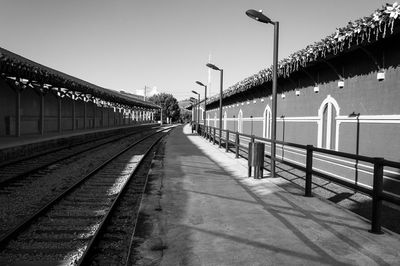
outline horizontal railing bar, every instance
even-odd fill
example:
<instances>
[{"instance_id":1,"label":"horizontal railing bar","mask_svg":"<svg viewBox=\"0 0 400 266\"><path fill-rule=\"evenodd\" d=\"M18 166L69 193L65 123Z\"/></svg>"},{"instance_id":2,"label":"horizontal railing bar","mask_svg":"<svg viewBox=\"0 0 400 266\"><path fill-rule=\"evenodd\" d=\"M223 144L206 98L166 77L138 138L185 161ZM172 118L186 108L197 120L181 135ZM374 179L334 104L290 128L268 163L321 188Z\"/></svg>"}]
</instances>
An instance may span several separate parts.
<instances>
[{"instance_id":1,"label":"horizontal railing bar","mask_svg":"<svg viewBox=\"0 0 400 266\"><path fill-rule=\"evenodd\" d=\"M340 184L348 188L350 188L358 191L370 196L372 196L372 189L369 189L349 182L326 174L318 171L316 170L312 170L312 174L323 178L324 179Z\"/></svg>"},{"instance_id":2,"label":"horizontal railing bar","mask_svg":"<svg viewBox=\"0 0 400 266\"><path fill-rule=\"evenodd\" d=\"M313 147L313 151L323 153L337 156L342 157L348 158L356 160L365 161L370 163L374 163L374 158L366 156L359 155L348 153L336 151L320 148Z\"/></svg>"},{"instance_id":3,"label":"horizontal railing bar","mask_svg":"<svg viewBox=\"0 0 400 266\"><path fill-rule=\"evenodd\" d=\"M398 162L391 161L387 160L384 160L383 165L384 163L384 166L394 167L395 168L399 168L400 170L400 163Z\"/></svg>"},{"instance_id":4,"label":"horizontal railing bar","mask_svg":"<svg viewBox=\"0 0 400 266\"><path fill-rule=\"evenodd\" d=\"M275 160L286 165L290 166L303 171L305 172L306 168L307 167L302 166L302 165L287 161L282 159L276 158L275 159Z\"/></svg>"},{"instance_id":5,"label":"horizontal railing bar","mask_svg":"<svg viewBox=\"0 0 400 266\"><path fill-rule=\"evenodd\" d=\"M344 186L350 189L356 190L367 195L372 196L372 189L357 185L357 184L326 174L316 170L312 170L312 174L327 180ZM228 150L232 150L236 145L235 139L224 139L228 133L230 136L239 135L239 142L241 144L240 137L248 138L245 142L251 142L252 139L272 143L272 140L252 135L245 134L225 129L221 129L222 134L221 139L221 143L228 143ZM366 156L337 151L314 147L312 147L312 150L319 153L326 154L362 161L368 162L373 164L375 162L375 158ZM391 194L383 191L381 194L381 198L385 201L400 205L400 197ZM283 159L275 158L276 161L295 168L305 172L306 171L306 167L300 165ZM286 142L276 140L275 143L286 146L295 147L306 151L307 146L301 144ZM400 169L400 163L388 160L384 160L382 165ZM244 145L239 144L239 151L243 152L248 154L248 148ZM214 127L210 127L211 129L215 128L216 132L215 138L219 137L219 128ZM270 158L271 155L265 154L265 158ZM240 157L246 158L246 157L240 154ZM229 144L233 144L232 148Z\"/></svg>"},{"instance_id":6,"label":"horizontal railing bar","mask_svg":"<svg viewBox=\"0 0 400 266\"><path fill-rule=\"evenodd\" d=\"M400 205L400 198L388 193L383 191L381 197L382 195L382 199L395 204Z\"/></svg>"}]
</instances>

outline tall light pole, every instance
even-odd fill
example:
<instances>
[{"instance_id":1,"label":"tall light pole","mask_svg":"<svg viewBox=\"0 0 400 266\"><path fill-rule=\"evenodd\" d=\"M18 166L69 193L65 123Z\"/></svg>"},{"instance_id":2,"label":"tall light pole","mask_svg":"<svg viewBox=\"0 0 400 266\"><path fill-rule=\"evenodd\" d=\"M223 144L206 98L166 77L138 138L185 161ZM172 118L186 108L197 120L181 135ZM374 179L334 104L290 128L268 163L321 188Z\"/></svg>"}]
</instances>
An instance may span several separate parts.
<instances>
[{"instance_id":1,"label":"tall light pole","mask_svg":"<svg viewBox=\"0 0 400 266\"><path fill-rule=\"evenodd\" d=\"M275 177L275 168L276 146L276 124L277 102L277 75L278 53L279 31L279 22L277 21L274 22L262 13L262 10L258 11L250 9L246 11L246 15L255 20L263 23L270 24L274 25L274 34L273 57L273 74L272 97L272 114L271 137L271 177Z\"/></svg>"},{"instance_id":2,"label":"tall light pole","mask_svg":"<svg viewBox=\"0 0 400 266\"><path fill-rule=\"evenodd\" d=\"M219 109L219 135L221 139L222 137L222 102L223 84L223 69L219 68L216 66L210 63L209 62L206 66L214 70L220 71L220 92ZM220 144L221 146L221 143Z\"/></svg>"},{"instance_id":3,"label":"tall light pole","mask_svg":"<svg viewBox=\"0 0 400 266\"><path fill-rule=\"evenodd\" d=\"M196 92L197 91L192 90L192 94L193 93L198 95L197 108L197 120L196 129L198 133L199 131L200 115L200 93Z\"/></svg>"},{"instance_id":4,"label":"tall light pole","mask_svg":"<svg viewBox=\"0 0 400 266\"><path fill-rule=\"evenodd\" d=\"M197 81L196 82L197 84L204 87L205 88L204 99L204 115L203 119L204 125L204 129L206 126L206 108L207 92L207 86L202 83L203 82Z\"/></svg>"},{"instance_id":5,"label":"tall light pole","mask_svg":"<svg viewBox=\"0 0 400 266\"><path fill-rule=\"evenodd\" d=\"M190 97L190 101L193 107L192 110L193 110L192 121L196 121L197 114L196 111L196 106L197 102L196 104L197 100L193 97Z\"/></svg>"}]
</instances>

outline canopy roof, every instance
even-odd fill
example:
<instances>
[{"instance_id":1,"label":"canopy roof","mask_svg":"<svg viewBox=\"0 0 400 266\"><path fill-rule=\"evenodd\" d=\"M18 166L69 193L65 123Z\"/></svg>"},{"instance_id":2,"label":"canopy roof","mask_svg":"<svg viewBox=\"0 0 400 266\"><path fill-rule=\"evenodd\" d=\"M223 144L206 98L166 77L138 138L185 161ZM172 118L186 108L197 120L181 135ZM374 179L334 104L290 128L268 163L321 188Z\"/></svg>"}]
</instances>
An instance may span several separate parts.
<instances>
[{"instance_id":1,"label":"canopy roof","mask_svg":"<svg viewBox=\"0 0 400 266\"><path fill-rule=\"evenodd\" d=\"M0 70L2 75L11 76L32 80L41 84L48 84L54 87L65 88L69 90L91 95L105 101L111 102L132 107L137 107L149 109L156 108L160 108L158 105L132 97L127 94L122 94L116 91L104 88L98 86L77 78L45 66L18 55L0 47Z\"/></svg>"},{"instance_id":2,"label":"canopy roof","mask_svg":"<svg viewBox=\"0 0 400 266\"><path fill-rule=\"evenodd\" d=\"M396 2L393 4L387 4L369 16L350 22L345 27L337 29L336 32L328 36L320 41L310 45L292 54L278 63L278 77L287 77L296 71L333 56L337 56L357 47L384 39L392 35L399 33L400 5ZM227 98L238 93L246 91L251 88L268 82L272 82L272 67L263 69L257 73L241 81L223 91L223 98ZM211 104L219 100L219 94L211 97L207 104Z\"/></svg>"}]
</instances>

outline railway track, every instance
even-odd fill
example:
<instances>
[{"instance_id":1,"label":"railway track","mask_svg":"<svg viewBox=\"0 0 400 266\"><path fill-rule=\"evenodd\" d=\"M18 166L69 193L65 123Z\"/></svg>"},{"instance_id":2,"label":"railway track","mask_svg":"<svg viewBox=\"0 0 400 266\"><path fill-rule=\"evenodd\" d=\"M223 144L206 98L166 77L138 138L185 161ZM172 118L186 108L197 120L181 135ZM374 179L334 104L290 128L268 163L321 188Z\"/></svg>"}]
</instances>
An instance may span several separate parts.
<instances>
[{"instance_id":1,"label":"railway track","mask_svg":"<svg viewBox=\"0 0 400 266\"><path fill-rule=\"evenodd\" d=\"M53 149L45 152L26 157L20 160L13 161L0 165L0 186L4 186L8 183L16 179L19 179L44 169L50 166L64 161L74 156L90 151L108 143L112 143L132 135L139 134L138 130L135 130L126 134L121 134L112 136L108 136L75 144L70 146Z\"/></svg>"},{"instance_id":2,"label":"railway track","mask_svg":"<svg viewBox=\"0 0 400 266\"><path fill-rule=\"evenodd\" d=\"M0 185L0 237L17 224L40 208L50 199L51 199L66 187L70 186L74 182L108 159L110 155L120 150L135 141L141 136L148 134L154 131L129 135L124 138L115 141L109 142L98 147L84 152L80 152L61 162L50 165L37 171L16 179L12 179Z\"/></svg>"},{"instance_id":3,"label":"railway track","mask_svg":"<svg viewBox=\"0 0 400 266\"><path fill-rule=\"evenodd\" d=\"M100 233L105 227L114 210L118 206L118 200L127 188L133 189L133 194L142 194L145 182L138 179L129 186L131 180L135 180L135 172L141 164L145 156L160 138L166 134L161 130L140 140L114 155L108 160L73 185L66 189L37 212L3 236L0 240L0 263L13 265L26 261L47 264L65 263L71 265L78 265L86 261L87 256L93 257L92 247Z\"/></svg>"}]
</instances>

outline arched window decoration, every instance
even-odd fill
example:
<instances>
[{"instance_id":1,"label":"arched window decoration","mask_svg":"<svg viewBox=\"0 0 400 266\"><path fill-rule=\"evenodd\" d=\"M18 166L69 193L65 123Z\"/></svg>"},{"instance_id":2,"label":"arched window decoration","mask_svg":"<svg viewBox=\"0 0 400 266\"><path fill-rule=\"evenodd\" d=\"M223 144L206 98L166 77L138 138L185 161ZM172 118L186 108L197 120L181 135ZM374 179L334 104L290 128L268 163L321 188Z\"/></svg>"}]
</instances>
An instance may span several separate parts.
<instances>
[{"instance_id":1,"label":"arched window decoration","mask_svg":"<svg viewBox=\"0 0 400 266\"><path fill-rule=\"evenodd\" d=\"M205 119L205 113L203 108L201 106L200 108L200 112L199 110L200 117L199 118L201 123L205 123L204 122L203 120Z\"/></svg>"},{"instance_id":2,"label":"arched window decoration","mask_svg":"<svg viewBox=\"0 0 400 266\"><path fill-rule=\"evenodd\" d=\"M272 113L271 109L269 105L267 105L264 111L263 116L263 137L266 138L270 139L271 137L271 131Z\"/></svg>"},{"instance_id":3,"label":"arched window decoration","mask_svg":"<svg viewBox=\"0 0 400 266\"><path fill-rule=\"evenodd\" d=\"M338 137L338 125L337 127L336 117L339 116L340 108L336 100L332 97L329 94L326 99L322 103L319 109L318 114L319 119L318 124L318 144L317 142L318 147L337 150L339 141Z\"/></svg>"},{"instance_id":4,"label":"arched window decoration","mask_svg":"<svg viewBox=\"0 0 400 266\"><path fill-rule=\"evenodd\" d=\"M243 114L242 110L240 110L238 116L238 131L239 133L243 133Z\"/></svg>"},{"instance_id":5,"label":"arched window decoration","mask_svg":"<svg viewBox=\"0 0 400 266\"><path fill-rule=\"evenodd\" d=\"M226 131L227 127L227 113L225 110L223 118L223 129L225 129ZM216 126L216 119L215 121L215 128ZM216 113L215 116L216 118Z\"/></svg>"}]
</instances>

